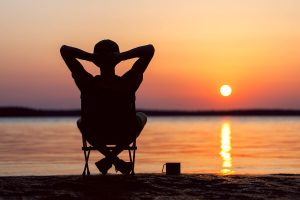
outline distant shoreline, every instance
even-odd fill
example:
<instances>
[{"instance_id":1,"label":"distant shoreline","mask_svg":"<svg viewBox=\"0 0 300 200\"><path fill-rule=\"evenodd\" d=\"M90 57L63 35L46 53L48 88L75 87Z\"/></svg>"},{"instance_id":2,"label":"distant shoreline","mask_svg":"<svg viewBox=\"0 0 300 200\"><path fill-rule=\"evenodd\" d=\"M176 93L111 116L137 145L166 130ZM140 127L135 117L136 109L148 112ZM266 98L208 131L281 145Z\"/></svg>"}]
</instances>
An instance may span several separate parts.
<instances>
[{"instance_id":1,"label":"distant shoreline","mask_svg":"<svg viewBox=\"0 0 300 200\"><path fill-rule=\"evenodd\" d=\"M137 111L143 112L149 116L300 116L300 110L278 109L252 109L230 110L204 110L194 111L172 110L155 110L137 109ZM42 117L57 117L76 116L80 116L80 109L61 110L41 109L37 109L22 107L0 107L0 117L35 117L33 116Z\"/></svg>"}]
</instances>

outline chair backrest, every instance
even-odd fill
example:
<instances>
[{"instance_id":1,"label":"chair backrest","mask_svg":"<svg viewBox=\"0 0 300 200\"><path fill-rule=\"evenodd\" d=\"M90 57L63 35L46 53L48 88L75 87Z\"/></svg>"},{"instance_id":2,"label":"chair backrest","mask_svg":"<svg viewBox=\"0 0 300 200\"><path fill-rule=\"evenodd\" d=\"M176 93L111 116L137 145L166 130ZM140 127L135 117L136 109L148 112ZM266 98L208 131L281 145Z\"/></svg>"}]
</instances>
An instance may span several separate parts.
<instances>
[{"instance_id":1,"label":"chair backrest","mask_svg":"<svg viewBox=\"0 0 300 200\"><path fill-rule=\"evenodd\" d=\"M135 96L134 92L129 92L125 90L120 87L105 87L97 82L93 85L90 85L88 89L82 93L82 111L81 115L88 133L88 138L92 138L97 141L101 141L109 143L113 143L123 141L130 139L132 140L132 136L130 136L136 132L136 123Z\"/></svg>"}]
</instances>

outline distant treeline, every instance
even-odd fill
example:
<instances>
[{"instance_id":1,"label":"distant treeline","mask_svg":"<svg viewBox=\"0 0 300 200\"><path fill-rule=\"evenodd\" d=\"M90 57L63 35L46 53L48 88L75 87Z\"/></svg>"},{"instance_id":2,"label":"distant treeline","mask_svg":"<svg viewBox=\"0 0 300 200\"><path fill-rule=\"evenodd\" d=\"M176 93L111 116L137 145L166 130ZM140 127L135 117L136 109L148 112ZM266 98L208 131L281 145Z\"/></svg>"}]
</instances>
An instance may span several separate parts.
<instances>
[{"instance_id":1,"label":"distant treeline","mask_svg":"<svg viewBox=\"0 0 300 200\"><path fill-rule=\"evenodd\" d=\"M295 110L273 109L260 109L238 110L221 110L217 111L213 110L207 111L193 111L159 110L147 110L139 109L137 110L145 113L149 116L300 116L300 110ZM43 117L52 116L80 116L80 109L68 110L58 110L36 109L20 107L0 107L0 117L30 117L39 116Z\"/></svg>"}]
</instances>

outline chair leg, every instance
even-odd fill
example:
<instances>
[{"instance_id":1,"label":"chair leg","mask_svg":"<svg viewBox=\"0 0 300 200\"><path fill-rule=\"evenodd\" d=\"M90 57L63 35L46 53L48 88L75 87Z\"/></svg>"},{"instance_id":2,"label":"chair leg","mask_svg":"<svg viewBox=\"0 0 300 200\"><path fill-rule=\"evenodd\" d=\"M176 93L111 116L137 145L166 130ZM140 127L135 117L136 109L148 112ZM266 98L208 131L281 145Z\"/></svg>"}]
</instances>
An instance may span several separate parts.
<instances>
[{"instance_id":1,"label":"chair leg","mask_svg":"<svg viewBox=\"0 0 300 200\"><path fill-rule=\"evenodd\" d=\"M129 154L130 162L132 162L131 150L129 148L128 150Z\"/></svg>"},{"instance_id":2,"label":"chair leg","mask_svg":"<svg viewBox=\"0 0 300 200\"><path fill-rule=\"evenodd\" d=\"M86 174L87 168L87 157L85 149L83 152L84 152L84 156L85 160L84 170L82 174L82 176L88 175Z\"/></svg>"},{"instance_id":3,"label":"chair leg","mask_svg":"<svg viewBox=\"0 0 300 200\"><path fill-rule=\"evenodd\" d=\"M135 175L134 169L135 165L135 151L136 151L134 148L133 152L133 156L132 165L132 171L131 175Z\"/></svg>"},{"instance_id":4,"label":"chair leg","mask_svg":"<svg viewBox=\"0 0 300 200\"><path fill-rule=\"evenodd\" d=\"M87 151L87 153L85 149L84 151L85 163L84 170L82 174L84 177L85 175L89 176L90 174L88 162L89 160L90 150Z\"/></svg>"},{"instance_id":5,"label":"chair leg","mask_svg":"<svg viewBox=\"0 0 300 200\"><path fill-rule=\"evenodd\" d=\"M128 149L130 161L132 165L132 168L131 175L135 175L134 169L135 163L135 149L132 150ZM132 154L131 150L132 152L133 150L133 156Z\"/></svg>"}]
</instances>

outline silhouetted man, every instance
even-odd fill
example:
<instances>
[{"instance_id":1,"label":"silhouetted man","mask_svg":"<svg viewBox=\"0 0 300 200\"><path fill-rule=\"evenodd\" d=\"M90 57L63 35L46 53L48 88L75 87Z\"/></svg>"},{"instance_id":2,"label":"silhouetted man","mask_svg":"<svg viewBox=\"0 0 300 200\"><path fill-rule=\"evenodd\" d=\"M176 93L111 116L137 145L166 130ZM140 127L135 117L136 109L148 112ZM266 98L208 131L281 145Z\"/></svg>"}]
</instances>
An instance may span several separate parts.
<instances>
[{"instance_id":1,"label":"silhouetted man","mask_svg":"<svg viewBox=\"0 0 300 200\"><path fill-rule=\"evenodd\" d=\"M88 142L97 148L106 157L95 163L102 174L106 174L114 163L116 169L124 174L129 174L132 169L131 163L125 162L116 156L122 151L124 146L128 146L139 135L147 120L146 115L142 113L136 113L135 108L135 93L139 87L143 79L143 74L151 60L154 54L154 47L149 45L138 47L125 52L120 53L118 45L114 41L108 40L102 40L95 45L94 49L94 53L89 53L73 47L63 45L60 50L62 57L70 70L77 86L81 92L81 118L77 123L82 134L87 138ZM133 58L138 58L130 70L120 77L115 74L115 66L122 61ZM84 69L78 59L90 61L100 68L101 75L93 76ZM116 144L114 151L109 151L106 146L108 144Z\"/></svg>"}]
</instances>

